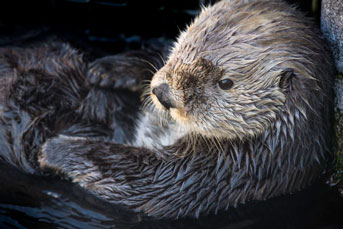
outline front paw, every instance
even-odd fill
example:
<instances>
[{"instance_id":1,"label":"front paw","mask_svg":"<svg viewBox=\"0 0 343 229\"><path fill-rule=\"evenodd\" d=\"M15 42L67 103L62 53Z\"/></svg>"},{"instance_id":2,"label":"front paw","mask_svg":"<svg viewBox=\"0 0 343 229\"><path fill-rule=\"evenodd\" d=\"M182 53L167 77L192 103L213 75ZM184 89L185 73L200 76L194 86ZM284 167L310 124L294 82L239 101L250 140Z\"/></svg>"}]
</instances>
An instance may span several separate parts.
<instances>
[{"instance_id":1,"label":"front paw","mask_svg":"<svg viewBox=\"0 0 343 229\"><path fill-rule=\"evenodd\" d=\"M90 84L95 86L106 87L112 87L113 82L115 82L116 76L114 70L115 67L113 62L110 57L105 57L96 60L90 64L89 69L87 74L87 78Z\"/></svg>"},{"instance_id":2,"label":"front paw","mask_svg":"<svg viewBox=\"0 0 343 229\"><path fill-rule=\"evenodd\" d=\"M117 88L128 89L134 91L139 90L145 80L150 80L152 77L154 72L163 65L158 52L151 50L138 50L136 51L131 51L116 55L112 56L107 56L96 60L90 64L88 74L88 80L91 85L100 87L111 88Z\"/></svg>"},{"instance_id":3,"label":"front paw","mask_svg":"<svg viewBox=\"0 0 343 229\"><path fill-rule=\"evenodd\" d=\"M69 178L75 181L78 177L82 176L82 173L87 172L87 168L93 167L93 165L83 158L83 152L79 150L75 150L75 147L79 145L77 143L86 138L78 137L72 137L61 135L60 136L49 139L42 147L38 155L38 162L40 167L42 171L55 174Z\"/></svg>"},{"instance_id":4,"label":"front paw","mask_svg":"<svg viewBox=\"0 0 343 229\"><path fill-rule=\"evenodd\" d=\"M62 172L65 166L65 163L68 157L68 155L66 155L66 150L63 143L64 143L63 138L59 137L55 137L55 138L50 139L46 142L43 145L38 155L38 161L40 168L44 171L52 171L56 173L58 173Z\"/></svg>"},{"instance_id":5,"label":"front paw","mask_svg":"<svg viewBox=\"0 0 343 229\"><path fill-rule=\"evenodd\" d=\"M129 89L139 84L138 80L139 76L139 72L135 72L135 67L132 67L132 60L129 58L122 55L118 55L114 56L109 56L101 58L96 60L90 64L89 69L87 75L88 82L92 85L104 88L114 88Z\"/></svg>"}]
</instances>

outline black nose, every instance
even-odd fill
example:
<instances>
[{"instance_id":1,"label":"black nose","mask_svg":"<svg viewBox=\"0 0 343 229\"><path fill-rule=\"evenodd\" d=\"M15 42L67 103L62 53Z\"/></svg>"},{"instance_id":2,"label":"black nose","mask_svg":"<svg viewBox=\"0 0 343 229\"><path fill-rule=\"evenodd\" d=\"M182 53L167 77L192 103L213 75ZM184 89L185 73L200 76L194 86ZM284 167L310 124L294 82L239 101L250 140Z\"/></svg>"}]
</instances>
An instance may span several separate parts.
<instances>
[{"instance_id":1,"label":"black nose","mask_svg":"<svg viewBox=\"0 0 343 229\"><path fill-rule=\"evenodd\" d=\"M173 108L174 108L173 103L171 101L169 94L169 86L165 83L162 84L152 89L152 93L156 96L159 101L166 109Z\"/></svg>"}]
</instances>

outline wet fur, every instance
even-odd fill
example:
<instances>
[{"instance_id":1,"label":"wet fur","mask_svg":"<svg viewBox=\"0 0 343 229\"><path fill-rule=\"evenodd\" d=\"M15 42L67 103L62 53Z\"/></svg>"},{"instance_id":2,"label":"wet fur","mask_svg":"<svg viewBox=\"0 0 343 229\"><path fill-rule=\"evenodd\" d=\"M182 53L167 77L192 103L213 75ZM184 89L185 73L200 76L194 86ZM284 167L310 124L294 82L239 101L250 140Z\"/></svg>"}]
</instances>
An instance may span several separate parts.
<instances>
[{"instance_id":1,"label":"wet fur","mask_svg":"<svg viewBox=\"0 0 343 229\"><path fill-rule=\"evenodd\" d=\"M110 138L74 137L63 133L46 141L39 152L39 164L42 169L64 175L96 195L109 201L151 216L170 218L189 216L195 217L254 200L262 200L299 190L310 184L321 175L331 157L331 124L330 115L333 99L331 89L334 70L330 54L318 30L298 12L280 1L242 1L235 0L221 2L205 9L189 28L181 34L166 64L154 77L151 88L165 81L172 90L171 97L178 108L167 112L154 96L152 101L148 97L145 110L139 117L134 139L118 143ZM216 86L221 77L234 77L236 89L228 93L220 91ZM73 104L73 100L66 103L52 102L58 109L53 110L52 121L64 108L73 110L81 104ZM17 101L10 97L19 95L8 91L3 101ZM12 150L2 156L6 161L13 161L9 156L17 152ZM72 68L83 69L83 62L73 62ZM66 89L66 95L73 97L75 90ZM50 135L45 135L36 146L45 141ZM166 136L170 135L169 141L160 140ZM76 93L81 99L75 99L82 102L84 97ZM108 114L108 109L98 115ZM19 110L27 111L19 104ZM90 116L88 111L80 115ZM61 65L61 71L68 66ZM63 91L57 96L65 96ZM45 108L43 99L41 109Z\"/></svg>"},{"instance_id":2,"label":"wet fur","mask_svg":"<svg viewBox=\"0 0 343 229\"><path fill-rule=\"evenodd\" d=\"M67 44L58 42L51 42L43 45L24 48L8 47L0 49L0 140L0 159L31 173L37 172L37 154L41 146L47 139L60 134L88 137L100 137L123 143L130 140L133 136L134 123L137 118L139 102L134 93L102 89L93 86L88 82L89 64L82 54ZM123 64L123 55L112 56L117 61L117 65L125 65L130 69L130 59Z\"/></svg>"}]
</instances>

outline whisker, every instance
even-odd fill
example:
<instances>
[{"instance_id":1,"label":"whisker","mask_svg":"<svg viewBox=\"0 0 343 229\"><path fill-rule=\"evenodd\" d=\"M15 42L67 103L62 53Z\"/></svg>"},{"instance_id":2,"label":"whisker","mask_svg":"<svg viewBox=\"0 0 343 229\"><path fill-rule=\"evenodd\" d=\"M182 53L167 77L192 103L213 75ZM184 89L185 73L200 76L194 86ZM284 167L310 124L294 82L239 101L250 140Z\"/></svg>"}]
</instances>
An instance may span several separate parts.
<instances>
[{"instance_id":1,"label":"whisker","mask_svg":"<svg viewBox=\"0 0 343 229\"><path fill-rule=\"evenodd\" d=\"M166 63L164 57L159 53L157 54L159 55L161 62L162 60L163 65L167 64Z\"/></svg>"},{"instance_id":2,"label":"whisker","mask_svg":"<svg viewBox=\"0 0 343 229\"><path fill-rule=\"evenodd\" d=\"M152 70L152 74L156 73L158 70L154 65L154 64L147 60L141 59L142 62L146 63L156 71L154 73Z\"/></svg>"},{"instance_id":3,"label":"whisker","mask_svg":"<svg viewBox=\"0 0 343 229\"><path fill-rule=\"evenodd\" d=\"M142 71L146 71L149 72L152 76L157 72L152 70L152 69L147 68ZM154 70L155 70L155 69L154 68Z\"/></svg>"},{"instance_id":4,"label":"whisker","mask_svg":"<svg viewBox=\"0 0 343 229\"><path fill-rule=\"evenodd\" d=\"M223 149L222 141L220 141L219 137L214 136L216 137L214 138L217 143L218 147L219 146L218 150L221 152L224 152L224 147Z\"/></svg>"},{"instance_id":5,"label":"whisker","mask_svg":"<svg viewBox=\"0 0 343 229\"><path fill-rule=\"evenodd\" d=\"M201 135L200 135L203 140L204 141L206 145L209 150L211 149L211 145L208 141L208 140L205 136Z\"/></svg>"}]
</instances>

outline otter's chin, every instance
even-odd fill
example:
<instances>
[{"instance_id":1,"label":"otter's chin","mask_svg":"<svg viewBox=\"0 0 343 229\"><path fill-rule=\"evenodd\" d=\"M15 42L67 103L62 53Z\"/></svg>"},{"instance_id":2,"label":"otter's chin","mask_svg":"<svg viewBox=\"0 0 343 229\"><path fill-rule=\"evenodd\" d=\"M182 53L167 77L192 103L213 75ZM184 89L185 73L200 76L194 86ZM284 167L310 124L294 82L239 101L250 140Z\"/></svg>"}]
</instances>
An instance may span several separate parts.
<instances>
[{"instance_id":1,"label":"otter's chin","mask_svg":"<svg viewBox=\"0 0 343 229\"><path fill-rule=\"evenodd\" d=\"M158 99L155 95L151 93L150 95L154 105L155 105L157 109L163 112L167 112L172 118L174 120L178 123L182 125L189 125L190 119L186 114L186 112L181 108L171 108L167 109L160 103Z\"/></svg>"},{"instance_id":2,"label":"otter's chin","mask_svg":"<svg viewBox=\"0 0 343 229\"><path fill-rule=\"evenodd\" d=\"M177 108L170 108L169 111L171 116L177 123L184 124L184 125L189 123L190 119L189 118L186 114L184 110L183 112L183 109Z\"/></svg>"}]
</instances>

